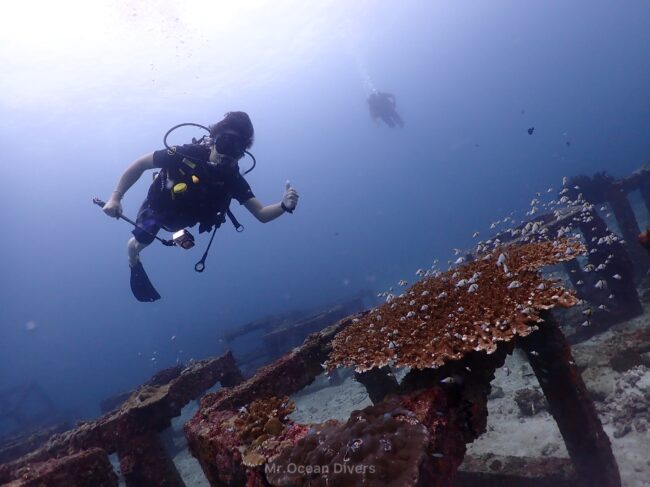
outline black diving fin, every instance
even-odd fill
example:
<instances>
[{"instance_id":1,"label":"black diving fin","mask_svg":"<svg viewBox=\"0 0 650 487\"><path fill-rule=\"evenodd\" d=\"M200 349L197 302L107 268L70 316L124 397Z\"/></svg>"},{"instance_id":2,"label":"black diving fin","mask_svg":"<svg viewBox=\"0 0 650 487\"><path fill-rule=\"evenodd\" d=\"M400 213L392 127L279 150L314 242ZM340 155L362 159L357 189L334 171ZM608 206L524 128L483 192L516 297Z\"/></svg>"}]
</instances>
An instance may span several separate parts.
<instances>
[{"instance_id":1,"label":"black diving fin","mask_svg":"<svg viewBox=\"0 0 650 487\"><path fill-rule=\"evenodd\" d=\"M138 301L145 302L152 302L162 298L153 286L146 273L140 261L138 261L136 265L130 267L131 272L130 283L133 294Z\"/></svg>"}]
</instances>

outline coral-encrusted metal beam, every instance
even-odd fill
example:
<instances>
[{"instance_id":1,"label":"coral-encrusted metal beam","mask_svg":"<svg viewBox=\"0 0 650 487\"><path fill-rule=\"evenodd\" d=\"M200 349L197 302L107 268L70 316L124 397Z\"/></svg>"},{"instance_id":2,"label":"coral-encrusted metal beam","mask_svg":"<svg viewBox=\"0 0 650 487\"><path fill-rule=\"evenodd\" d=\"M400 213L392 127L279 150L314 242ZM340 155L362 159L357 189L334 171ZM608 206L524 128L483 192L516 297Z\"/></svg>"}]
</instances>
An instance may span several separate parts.
<instances>
[{"instance_id":1,"label":"coral-encrusted metal beam","mask_svg":"<svg viewBox=\"0 0 650 487\"><path fill-rule=\"evenodd\" d=\"M272 485L348 485L451 486L456 471L463 458L467 444L484 432L487 420L487 397L495 369L503 364L506 354L512 350L512 343L501 343L494 354L471 352L462 361L452 362L436 370L413 371L405 380L400 396L394 396L360 412L354 413L346 423L331 421L318 425L295 424L286 417L290 408L286 399L273 399L271 393L288 394L297 391L322 370L320 361L327 355L332 337L347 326L351 319L311 337L290 355L263 369L253 378L233 389L219 391L203 399L201 409L185 428L192 452L198 459L211 486Z\"/></svg>"},{"instance_id":2,"label":"coral-encrusted metal beam","mask_svg":"<svg viewBox=\"0 0 650 487\"><path fill-rule=\"evenodd\" d=\"M0 475L0 484L6 487L112 487L118 487L118 479L104 450L97 448L94 448L81 452L23 466L15 472L12 481Z\"/></svg>"},{"instance_id":3,"label":"coral-encrusted metal beam","mask_svg":"<svg viewBox=\"0 0 650 487\"><path fill-rule=\"evenodd\" d=\"M349 325L353 321L366 313L345 318L319 332L309 335L302 345L274 362L262 368L250 379L232 388L222 389L214 393L206 395L201 401L202 410L206 412L228 409L237 409L248 404L254 400L274 396L293 394L312 382L315 378L323 372L323 364L331 352L331 342L335 335Z\"/></svg>"},{"instance_id":4,"label":"coral-encrusted metal beam","mask_svg":"<svg viewBox=\"0 0 650 487\"><path fill-rule=\"evenodd\" d=\"M575 473L570 460L566 458L550 457L535 458L516 456L518 457L487 454L482 456L466 456L458 472L455 483L455 487L538 487L543 486L564 487L575 487L576 483Z\"/></svg>"},{"instance_id":5,"label":"coral-encrusted metal beam","mask_svg":"<svg viewBox=\"0 0 650 487\"><path fill-rule=\"evenodd\" d=\"M650 266L650 258L637 241L637 236L641 232L633 209L630 203L622 183L613 183L606 194L609 203L616 218L623 237L626 241L628 250L632 259L635 263L635 267L636 275L639 280L645 277L646 272Z\"/></svg>"},{"instance_id":6,"label":"coral-encrusted metal beam","mask_svg":"<svg viewBox=\"0 0 650 487\"><path fill-rule=\"evenodd\" d=\"M372 369L366 372L359 373L355 373L355 380L364 385L371 401L376 404L382 400L388 395L397 393L399 390L399 385L395 377L388 366L384 367Z\"/></svg>"},{"instance_id":7,"label":"coral-encrusted metal beam","mask_svg":"<svg viewBox=\"0 0 650 487\"><path fill-rule=\"evenodd\" d=\"M147 432L140 435L134 435L130 437L128 443L121 445L118 454L120 462L120 469L125 480L125 484L130 487L155 487L159 486L170 487L186 487L174 463L167 452L158 434L154 432Z\"/></svg>"},{"instance_id":8,"label":"coral-encrusted metal beam","mask_svg":"<svg viewBox=\"0 0 650 487\"><path fill-rule=\"evenodd\" d=\"M220 428L225 421L232 418L236 411L247 406L255 400L261 400L275 396L286 396L297 392L310 383L323 372L323 364L331 351L331 342L334 336L360 315L354 315L338 322L317 333L310 335L301 346L267 366L263 367L251 378L235 387L222 389L201 399L201 410L185 425L185 432L191 452L199 461L205 474L213 486L228 485L236 485L242 474L241 455L229 448L230 444L238 446L236 435L230 430Z\"/></svg>"},{"instance_id":9,"label":"coral-encrusted metal beam","mask_svg":"<svg viewBox=\"0 0 650 487\"><path fill-rule=\"evenodd\" d=\"M329 422L311 427L293 447L286 448L265 467L266 479L274 486L321 486L338 485L342 486L431 487L452 487L455 475L465 453L467 426L464 413L445 387L439 386L392 398L352 414L346 423Z\"/></svg>"},{"instance_id":10,"label":"coral-encrusted metal beam","mask_svg":"<svg viewBox=\"0 0 650 487\"><path fill-rule=\"evenodd\" d=\"M128 452L134 438L149 434L155 434L169 426L172 418L178 416L185 405L218 382L225 386L233 386L243 380L231 354L227 353L220 357L192 363L185 368L180 375L168 383L156 386L144 386L135 391L129 399L118 408L94 421L80 424L77 428L53 437L39 449L9 464L0 465L0 483L15 480L17 473L28 464L65 456L93 448L100 448L107 453ZM165 459L164 463L159 463L158 468L164 472L169 470L170 463ZM153 478L150 483L144 482L143 477L139 477L139 486L158 485ZM130 462L139 461L135 456L130 456ZM153 472L156 467L147 467L139 471L145 471L149 468ZM146 461L155 461L155 455Z\"/></svg>"},{"instance_id":11,"label":"coral-encrusted metal beam","mask_svg":"<svg viewBox=\"0 0 650 487\"><path fill-rule=\"evenodd\" d=\"M605 330L613 324L630 319L641 314L643 310L638 294L634 277L634 266L624 245L617 239L612 238L607 225L594 209L584 213L585 217L578 225L588 246L588 263L578 285L574 284L578 290L580 297L586 299L593 307L593 314L589 321L591 326L583 327L568 339L573 343L577 343ZM600 289L595 285L600 281L605 283Z\"/></svg>"},{"instance_id":12,"label":"coral-encrusted metal beam","mask_svg":"<svg viewBox=\"0 0 650 487\"><path fill-rule=\"evenodd\" d=\"M589 393L573 360L569 344L550 313L544 313L545 324L536 332L519 340L518 344L526 353L548 402L550 411L557 423L576 471L581 486L620 487L621 483L618 467L612 451L610 442L604 431Z\"/></svg>"}]
</instances>

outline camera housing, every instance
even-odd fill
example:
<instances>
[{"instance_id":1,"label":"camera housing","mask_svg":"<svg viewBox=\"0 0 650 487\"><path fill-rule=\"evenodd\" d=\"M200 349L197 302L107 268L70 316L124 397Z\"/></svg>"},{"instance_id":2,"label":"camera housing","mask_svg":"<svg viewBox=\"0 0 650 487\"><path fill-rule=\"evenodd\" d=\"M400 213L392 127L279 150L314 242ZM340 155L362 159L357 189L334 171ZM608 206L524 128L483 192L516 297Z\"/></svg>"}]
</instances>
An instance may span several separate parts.
<instances>
[{"instance_id":1,"label":"camera housing","mask_svg":"<svg viewBox=\"0 0 650 487\"><path fill-rule=\"evenodd\" d=\"M193 235L186 229L182 229L172 234L172 239L175 245L181 247L186 250L192 248L195 244Z\"/></svg>"}]
</instances>

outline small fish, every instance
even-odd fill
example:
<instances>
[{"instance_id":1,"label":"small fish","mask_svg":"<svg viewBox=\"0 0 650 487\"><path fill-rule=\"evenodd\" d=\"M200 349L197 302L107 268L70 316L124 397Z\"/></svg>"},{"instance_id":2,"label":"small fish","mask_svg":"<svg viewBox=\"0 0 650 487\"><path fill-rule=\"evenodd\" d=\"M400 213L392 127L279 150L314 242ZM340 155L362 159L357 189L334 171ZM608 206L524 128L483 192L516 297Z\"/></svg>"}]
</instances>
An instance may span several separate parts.
<instances>
[{"instance_id":1,"label":"small fish","mask_svg":"<svg viewBox=\"0 0 650 487\"><path fill-rule=\"evenodd\" d=\"M614 274L612 277L617 280L621 280L622 278L623 277L619 274Z\"/></svg>"},{"instance_id":2,"label":"small fish","mask_svg":"<svg viewBox=\"0 0 650 487\"><path fill-rule=\"evenodd\" d=\"M593 314L593 310L589 308L582 311L582 314L586 316L591 316Z\"/></svg>"},{"instance_id":3,"label":"small fish","mask_svg":"<svg viewBox=\"0 0 650 487\"><path fill-rule=\"evenodd\" d=\"M452 384L457 383L457 381L454 377L450 376L441 380L440 382L444 384Z\"/></svg>"},{"instance_id":4,"label":"small fish","mask_svg":"<svg viewBox=\"0 0 650 487\"><path fill-rule=\"evenodd\" d=\"M468 283L467 279L461 279L456 285L457 288L463 287L467 285Z\"/></svg>"},{"instance_id":5,"label":"small fish","mask_svg":"<svg viewBox=\"0 0 650 487\"><path fill-rule=\"evenodd\" d=\"M409 283L405 280L400 280L398 283L399 286L405 286Z\"/></svg>"},{"instance_id":6,"label":"small fish","mask_svg":"<svg viewBox=\"0 0 650 487\"><path fill-rule=\"evenodd\" d=\"M521 283L520 282L515 280L515 281L510 282L508 286L506 287L509 289L515 289L520 287L521 285Z\"/></svg>"},{"instance_id":7,"label":"small fish","mask_svg":"<svg viewBox=\"0 0 650 487\"><path fill-rule=\"evenodd\" d=\"M529 135L532 135L535 129L535 127L529 127L527 131Z\"/></svg>"},{"instance_id":8,"label":"small fish","mask_svg":"<svg viewBox=\"0 0 650 487\"><path fill-rule=\"evenodd\" d=\"M477 238L479 236L479 232L477 231L478 232L473 232L475 233L471 236L474 238Z\"/></svg>"},{"instance_id":9,"label":"small fish","mask_svg":"<svg viewBox=\"0 0 650 487\"><path fill-rule=\"evenodd\" d=\"M530 355L535 356L539 356L539 352L532 350L534 351L530 351Z\"/></svg>"},{"instance_id":10,"label":"small fish","mask_svg":"<svg viewBox=\"0 0 650 487\"><path fill-rule=\"evenodd\" d=\"M461 264L465 262L465 258L463 257L459 257L455 262L456 266L457 265Z\"/></svg>"},{"instance_id":11,"label":"small fish","mask_svg":"<svg viewBox=\"0 0 650 487\"><path fill-rule=\"evenodd\" d=\"M603 289L607 288L607 284L605 280L598 280L594 286L595 287L598 289Z\"/></svg>"},{"instance_id":12,"label":"small fish","mask_svg":"<svg viewBox=\"0 0 650 487\"><path fill-rule=\"evenodd\" d=\"M478 289L478 284L474 283L470 285L468 289L468 293L473 293L477 291Z\"/></svg>"}]
</instances>

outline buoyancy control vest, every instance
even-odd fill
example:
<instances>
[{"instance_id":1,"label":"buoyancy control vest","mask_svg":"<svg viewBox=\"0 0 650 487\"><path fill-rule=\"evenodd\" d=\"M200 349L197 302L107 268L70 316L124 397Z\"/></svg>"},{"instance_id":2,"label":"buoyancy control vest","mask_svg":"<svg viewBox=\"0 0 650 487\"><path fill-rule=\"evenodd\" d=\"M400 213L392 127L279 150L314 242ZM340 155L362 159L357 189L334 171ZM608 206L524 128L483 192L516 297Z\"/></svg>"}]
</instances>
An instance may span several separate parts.
<instances>
[{"instance_id":1,"label":"buoyancy control vest","mask_svg":"<svg viewBox=\"0 0 650 487\"><path fill-rule=\"evenodd\" d=\"M209 148L198 144L192 144L179 147L173 146L166 153L176 161L159 171L149 189L147 198L151 206L160 214L163 228L173 231L199 223L199 233L210 231L213 226L219 227L225 220L232 197L233 187L239 174L239 169L237 165L230 169L209 163Z\"/></svg>"}]
</instances>

